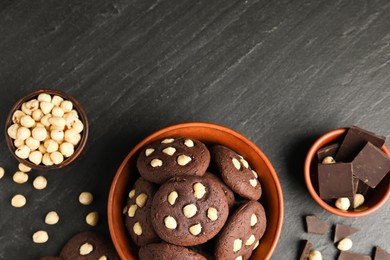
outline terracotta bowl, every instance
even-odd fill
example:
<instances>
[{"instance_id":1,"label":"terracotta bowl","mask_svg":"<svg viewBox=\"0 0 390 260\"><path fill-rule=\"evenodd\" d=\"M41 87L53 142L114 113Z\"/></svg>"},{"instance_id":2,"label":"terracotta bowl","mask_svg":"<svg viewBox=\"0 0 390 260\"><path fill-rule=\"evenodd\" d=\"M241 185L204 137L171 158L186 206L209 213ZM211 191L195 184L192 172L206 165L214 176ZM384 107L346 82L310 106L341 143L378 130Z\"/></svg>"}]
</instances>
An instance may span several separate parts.
<instances>
[{"instance_id":1,"label":"terracotta bowl","mask_svg":"<svg viewBox=\"0 0 390 260\"><path fill-rule=\"evenodd\" d=\"M251 259L269 259L277 244L281 232L283 217L283 198L280 184L276 173L268 159L258 147L242 135L230 129L218 125L207 123L184 123L165 128L154 133L146 138L130 151L120 166L113 181L109 195L108 206L108 219L111 236L115 246L119 254L122 259L137 259L138 251L139 248L131 241L124 224L124 217L122 212L126 202L126 198L129 191L135 181L139 176L136 166L136 161L140 150L147 144L158 139L175 136L184 136L200 140L206 144L221 144L231 148L241 154L251 165L258 174L263 190L263 194L260 200L266 210L268 225L265 233Z\"/></svg>"},{"instance_id":2,"label":"terracotta bowl","mask_svg":"<svg viewBox=\"0 0 390 260\"><path fill-rule=\"evenodd\" d=\"M321 199L317 191L317 186L316 169L318 161L316 155L317 152L320 148L336 142L341 142L347 130L345 127L340 129L336 129L329 132L320 137L311 147L306 157L304 167L304 174L305 182L309 192L315 201L323 208L333 214L344 217L354 218L368 215L374 212L384 205L390 196L390 175L389 173L372 192L368 193L365 199L365 202L362 208L354 211L345 211L341 210ZM390 157L390 153L387 147L383 144L382 151Z\"/></svg>"},{"instance_id":3,"label":"terracotta bowl","mask_svg":"<svg viewBox=\"0 0 390 260\"><path fill-rule=\"evenodd\" d=\"M80 104L75 98L68 94L58 90L46 89L34 91L19 99L11 109L7 117L5 127L5 137L8 148L15 158L17 160L33 169L38 170L49 170L62 168L72 163L77 160L86 148L86 143L88 138L89 128L88 122L86 114L84 110ZM27 159L22 159L15 155L15 150L17 149L14 144L14 140L8 136L7 131L8 127L13 124L12 117L15 111L21 109L22 104L30 100L39 97L37 96L43 93L49 94L50 96L57 95L61 97L65 100L69 100L73 103L73 107L78 113L79 119L83 122L84 128L81 134L81 140L75 148L74 154L67 158L64 158L63 162L59 164L50 166L46 166L42 164L38 165L31 162Z\"/></svg>"}]
</instances>

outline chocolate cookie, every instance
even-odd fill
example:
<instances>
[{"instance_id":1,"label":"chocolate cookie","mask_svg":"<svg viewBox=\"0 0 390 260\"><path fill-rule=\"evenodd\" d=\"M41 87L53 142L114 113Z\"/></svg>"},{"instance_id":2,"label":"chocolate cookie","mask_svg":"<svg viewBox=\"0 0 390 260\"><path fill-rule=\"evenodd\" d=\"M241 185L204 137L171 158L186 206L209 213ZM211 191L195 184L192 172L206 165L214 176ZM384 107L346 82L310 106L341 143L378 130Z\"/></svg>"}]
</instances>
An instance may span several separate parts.
<instances>
[{"instance_id":1,"label":"chocolate cookie","mask_svg":"<svg viewBox=\"0 0 390 260\"><path fill-rule=\"evenodd\" d=\"M253 200L257 200L261 197L262 191L261 185L258 179L257 173L253 170L251 168L249 164L243 157L232 150L224 146L220 145L214 145L211 149L212 158L214 162L221 174L223 181L235 192L241 196L248 199Z\"/></svg>"},{"instance_id":2,"label":"chocolate cookie","mask_svg":"<svg viewBox=\"0 0 390 260\"><path fill-rule=\"evenodd\" d=\"M45 256L43 257L42 257L38 260L61 260L61 258L54 256Z\"/></svg>"},{"instance_id":3,"label":"chocolate cookie","mask_svg":"<svg viewBox=\"0 0 390 260\"><path fill-rule=\"evenodd\" d=\"M169 243L184 246L188 246L201 244L207 241L216 235L221 229L225 223L228 215L228 206L226 197L219 183L213 179L196 176L189 176L187 177L177 177L170 180L161 186L154 196L151 213L152 217L152 223L158 236Z\"/></svg>"},{"instance_id":4,"label":"chocolate cookie","mask_svg":"<svg viewBox=\"0 0 390 260\"><path fill-rule=\"evenodd\" d=\"M188 176L192 175L201 176L205 173L210 161L210 154L206 146L198 140L181 137L179 138L167 138L156 141L144 147L141 151L137 161L137 167L142 177L154 183L161 184L173 177L180 176Z\"/></svg>"},{"instance_id":5,"label":"chocolate cookie","mask_svg":"<svg viewBox=\"0 0 390 260\"><path fill-rule=\"evenodd\" d=\"M157 243L155 244L151 244L141 247L139 254L139 259L142 260L180 260L184 259L189 260L206 260L206 258L200 254L181 246L174 245L166 243Z\"/></svg>"},{"instance_id":6,"label":"chocolate cookie","mask_svg":"<svg viewBox=\"0 0 390 260\"><path fill-rule=\"evenodd\" d=\"M229 218L226 224L218 236L215 252L215 259L249 259L253 251L258 245L258 243L265 231L266 227L266 215L263 207L258 201L250 201L241 205Z\"/></svg>"},{"instance_id":7,"label":"chocolate cookie","mask_svg":"<svg viewBox=\"0 0 390 260\"><path fill-rule=\"evenodd\" d=\"M212 173L208 172L207 171L203 177L206 177L211 178L218 182L221 186L224 192L227 199L229 209L230 209L234 206L235 202L235 198L234 193L219 177Z\"/></svg>"},{"instance_id":8,"label":"chocolate cookie","mask_svg":"<svg viewBox=\"0 0 390 260\"><path fill-rule=\"evenodd\" d=\"M152 201L153 197L158 187L154 184L141 177L135 182L133 189L129 192L127 204L127 210L125 216L125 225L132 239L138 246L142 246L150 243L157 242L161 241L155 232L151 222L151 214L150 216Z\"/></svg>"},{"instance_id":9,"label":"chocolate cookie","mask_svg":"<svg viewBox=\"0 0 390 260\"><path fill-rule=\"evenodd\" d=\"M101 260L108 259L112 260L115 259L120 259L116 252L112 243L99 233L93 232L88 232L79 233L69 240L65 245L61 251L60 255L60 259L67 260L97 259Z\"/></svg>"}]
</instances>

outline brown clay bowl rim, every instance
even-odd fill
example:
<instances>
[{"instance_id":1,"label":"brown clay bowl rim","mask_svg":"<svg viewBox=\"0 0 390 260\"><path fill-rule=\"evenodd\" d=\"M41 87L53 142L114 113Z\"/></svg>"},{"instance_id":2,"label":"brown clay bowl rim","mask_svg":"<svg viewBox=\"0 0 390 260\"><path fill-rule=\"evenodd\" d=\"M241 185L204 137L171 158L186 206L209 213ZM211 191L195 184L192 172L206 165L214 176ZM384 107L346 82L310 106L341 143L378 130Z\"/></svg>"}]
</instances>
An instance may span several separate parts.
<instances>
[{"instance_id":1,"label":"brown clay bowl rim","mask_svg":"<svg viewBox=\"0 0 390 260\"><path fill-rule=\"evenodd\" d=\"M88 121L85 111L80 104L74 97L67 93L63 92L59 90L51 89L40 89L29 93L24 96L18 100L10 110L7 117L5 127L5 137L7 145L11 153L17 161L26 165L31 168L35 170L50 170L63 168L69 165L79 158L82 153L85 150L89 132L89 128ZM12 116L15 111L21 108L23 103L37 97L38 95L43 93L53 95L57 95L63 98L72 102L74 108L78 113L84 126L83 132L81 134L81 139L74 152L74 154L67 158L65 158L63 162L57 165L47 166L41 164L37 165L33 163L26 159L22 159L16 156L15 152L16 148L12 138L8 136L7 131L8 127L13 124L12 120Z\"/></svg>"},{"instance_id":2,"label":"brown clay bowl rim","mask_svg":"<svg viewBox=\"0 0 390 260\"><path fill-rule=\"evenodd\" d=\"M347 130L347 128L340 128L328 132L323 135L318 139L315 142L311 147L306 157L304 165L304 177L307 188L310 194L317 203L323 208L333 214L344 217L353 218L361 217L369 215L377 210L386 203L390 196L390 184L384 196L374 205L364 210L360 211L344 211L336 208L330 205L320 198L312 184L310 174L310 169L313 159L316 155L316 152L322 147L336 140L342 136ZM387 145L383 145L382 151L390 157L390 152L386 146Z\"/></svg>"},{"instance_id":3,"label":"brown clay bowl rim","mask_svg":"<svg viewBox=\"0 0 390 260\"><path fill-rule=\"evenodd\" d=\"M226 127L211 123L201 122L191 122L189 123L183 123L170 126L157 131L147 137L137 144L128 154L122 162L117 171L112 183L109 194L107 210L109 229L114 245L119 255L123 258L127 256L127 255L122 247L123 245L119 238L124 229L120 227L118 221L123 223L123 215L122 211L118 212L114 212L114 201L116 189L122 171L132 156L134 156L142 147L164 134L176 130L196 127L199 128L207 128L229 134L242 141L252 148L256 154L260 156L269 170L275 187L278 204L278 217L276 230L274 231L273 238L271 245L265 259L269 259L274 251L279 240L282 228L284 215L284 204L281 186L277 174L268 158L265 155L257 146L248 139L239 133Z\"/></svg>"}]
</instances>

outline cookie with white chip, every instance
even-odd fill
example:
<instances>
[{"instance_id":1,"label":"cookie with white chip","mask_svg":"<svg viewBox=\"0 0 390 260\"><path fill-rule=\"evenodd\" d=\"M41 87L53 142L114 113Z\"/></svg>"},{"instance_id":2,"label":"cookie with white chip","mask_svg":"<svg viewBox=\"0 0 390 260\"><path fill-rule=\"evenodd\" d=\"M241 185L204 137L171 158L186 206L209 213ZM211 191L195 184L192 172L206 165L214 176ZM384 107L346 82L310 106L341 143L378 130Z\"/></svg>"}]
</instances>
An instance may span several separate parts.
<instances>
[{"instance_id":1,"label":"cookie with white chip","mask_svg":"<svg viewBox=\"0 0 390 260\"><path fill-rule=\"evenodd\" d=\"M102 235L96 232L86 231L88 232L82 232L77 234L68 241L63 248L60 253L59 258L65 260L72 260L95 259L99 259L103 260L105 259L116 260L120 259L116 252L114 247L111 242Z\"/></svg>"},{"instance_id":2,"label":"cookie with white chip","mask_svg":"<svg viewBox=\"0 0 390 260\"><path fill-rule=\"evenodd\" d=\"M152 199L154 195L157 190L157 185L150 182L141 177L140 176L135 183L132 190L129 192L128 196L127 205L125 215L125 225L134 243L140 246L155 242L161 241L155 232L151 222L151 217L150 213L151 211Z\"/></svg>"},{"instance_id":3,"label":"cookie with white chip","mask_svg":"<svg viewBox=\"0 0 390 260\"><path fill-rule=\"evenodd\" d=\"M257 201L252 200L241 205L229 218L221 232L219 233L215 250L215 257L217 260L221 259L243 259L241 260L249 259L253 251L258 245L259 241L264 234L267 224L265 212L263 206Z\"/></svg>"},{"instance_id":4,"label":"cookie with white chip","mask_svg":"<svg viewBox=\"0 0 390 260\"><path fill-rule=\"evenodd\" d=\"M142 260L180 260L184 259L189 260L207 260L204 256L184 247L166 243L156 243L152 244L149 244L140 248L139 255L139 259Z\"/></svg>"},{"instance_id":5,"label":"cookie with white chip","mask_svg":"<svg viewBox=\"0 0 390 260\"><path fill-rule=\"evenodd\" d=\"M225 223L228 216L228 205L226 197L219 183L213 179L196 176L189 176L185 177L177 177L170 180L163 184L156 193L153 199L151 214L152 216L152 223L157 234L165 241L174 244L184 246L189 246L201 244L213 238L221 229Z\"/></svg>"},{"instance_id":6,"label":"cookie with white chip","mask_svg":"<svg viewBox=\"0 0 390 260\"><path fill-rule=\"evenodd\" d=\"M173 177L180 176L201 176L205 173L210 161L210 153L206 146L201 142L197 140L183 137L178 138L167 138L159 140L147 145L141 150L137 162L137 167L142 177L151 182L161 184Z\"/></svg>"},{"instance_id":7,"label":"cookie with white chip","mask_svg":"<svg viewBox=\"0 0 390 260\"><path fill-rule=\"evenodd\" d=\"M241 196L248 199L253 200L257 200L261 197L262 191L261 185L258 179L257 173L252 169L247 161L243 157L232 150L224 146L220 145L215 145L210 149L213 160L219 171L224 182L235 192Z\"/></svg>"},{"instance_id":8,"label":"cookie with white chip","mask_svg":"<svg viewBox=\"0 0 390 260\"><path fill-rule=\"evenodd\" d=\"M234 193L219 177L214 174L210 172L206 172L204 176L203 177L211 178L218 182L221 186L224 192L227 199L229 209L231 209L235 204L235 197Z\"/></svg>"}]
</instances>

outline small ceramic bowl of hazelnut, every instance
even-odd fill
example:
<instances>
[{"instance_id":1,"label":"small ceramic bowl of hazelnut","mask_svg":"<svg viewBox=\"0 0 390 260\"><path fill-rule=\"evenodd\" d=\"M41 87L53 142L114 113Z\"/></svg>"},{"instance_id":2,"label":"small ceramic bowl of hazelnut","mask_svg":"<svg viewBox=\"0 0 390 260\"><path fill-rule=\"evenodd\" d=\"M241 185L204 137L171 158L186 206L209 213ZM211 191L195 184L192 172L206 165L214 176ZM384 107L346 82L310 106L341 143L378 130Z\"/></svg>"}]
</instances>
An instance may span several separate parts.
<instances>
[{"instance_id":1,"label":"small ceramic bowl of hazelnut","mask_svg":"<svg viewBox=\"0 0 390 260\"><path fill-rule=\"evenodd\" d=\"M40 170L45 170L62 168L72 163L81 155L85 148L88 135L88 122L86 114L84 110L76 99L68 94L58 90L45 89L35 91L30 93L18 100L11 110L6 120L5 131L7 145L11 152L17 160L33 169Z\"/></svg>"},{"instance_id":2,"label":"small ceramic bowl of hazelnut","mask_svg":"<svg viewBox=\"0 0 390 260\"><path fill-rule=\"evenodd\" d=\"M353 126L348 128L340 128L327 132L316 140L310 149L306 157L304 165L304 177L306 185L310 194L317 203L323 208L331 213L339 216L353 218L366 216L374 212L384 205L390 197L390 172L385 170L380 174L381 169L386 169L381 165L389 167L390 159L390 152L384 143L384 137L380 136L357 127ZM360 146L360 136L371 139L372 143L364 140Z\"/></svg>"}]
</instances>

